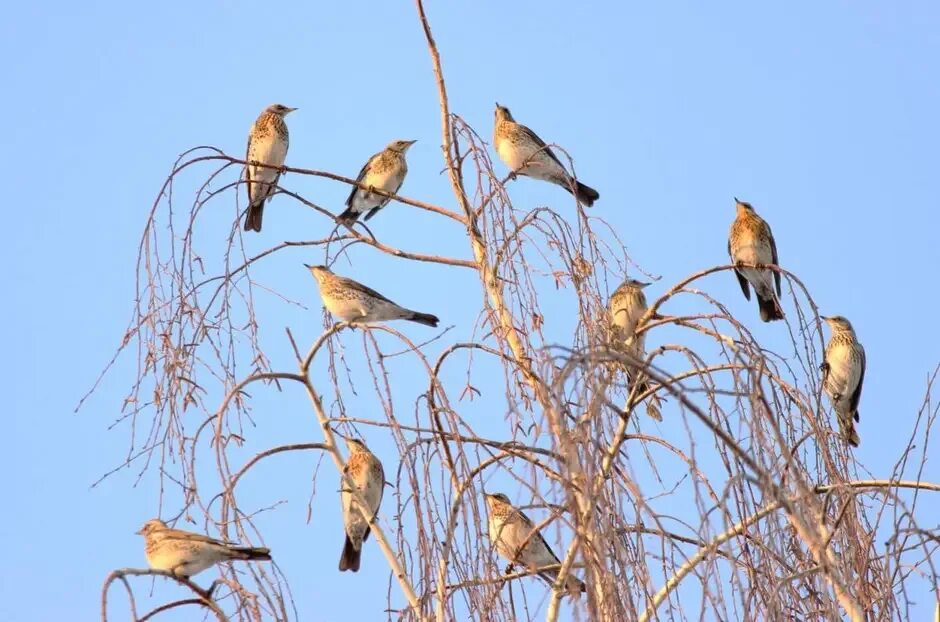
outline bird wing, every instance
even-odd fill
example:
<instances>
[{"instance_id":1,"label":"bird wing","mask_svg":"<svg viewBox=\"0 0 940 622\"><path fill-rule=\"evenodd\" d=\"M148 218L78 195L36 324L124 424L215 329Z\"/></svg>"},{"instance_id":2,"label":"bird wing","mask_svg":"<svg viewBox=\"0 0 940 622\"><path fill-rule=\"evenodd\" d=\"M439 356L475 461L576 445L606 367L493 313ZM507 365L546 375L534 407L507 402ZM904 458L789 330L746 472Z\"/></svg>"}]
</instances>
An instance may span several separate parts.
<instances>
[{"instance_id":1,"label":"bird wing","mask_svg":"<svg viewBox=\"0 0 940 622\"><path fill-rule=\"evenodd\" d=\"M536 133L526 126L518 123L518 126L525 136L531 140L540 148L541 152L546 154L565 171L568 171L551 149Z\"/></svg>"},{"instance_id":2,"label":"bird wing","mask_svg":"<svg viewBox=\"0 0 940 622\"><path fill-rule=\"evenodd\" d=\"M196 542L210 544L224 547L231 546L227 543L202 534L176 529L166 529L165 534L174 540L192 542Z\"/></svg>"},{"instance_id":3,"label":"bird wing","mask_svg":"<svg viewBox=\"0 0 940 622\"><path fill-rule=\"evenodd\" d=\"M381 505L386 481L384 474L384 469L380 461L377 460L380 477L378 496L375 508L375 512L377 512Z\"/></svg>"},{"instance_id":4,"label":"bird wing","mask_svg":"<svg viewBox=\"0 0 940 622\"><path fill-rule=\"evenodd\" d=\"M356 281L345 277L341 277L349 288L358 290L370 296L393 305L398 306L397 304L376 291Z\"/></svg>"},{"instance_id":5,"label":"bird wing","mask_svg":"<svg viewBox=\"0 0 940 622\"><path fill-rule=\"evenodd\" d=\"M850 404L851 412L855 413L856 420L858 420L858 416L857 412L861 394L865 372L866 364L866 360L864 348L860 344L857 346L860 357L860 367L857 385L850 398Z\"/></svg>"},{"instance_id":6,"label":"bird wing","mask_svg":"<svg viewBox=\"0 0 940 622\"><path fill-rule=\"evenodd\" d=\"M357 182L362 182L374 160L382 154L382 151L371 156L363 166L360 171L356 179ZM346 202L347 207L352 207L352 203L356 193L360 188L357 186L352 186L349 196Z\"/></svg>"},{"instance_id":7,"label":"bird wing","mask_svg":"<svg viewBox=\"0 0 940 622\"><path fill-rule=\"evenodd\" d=\"M531 537L527 535L526 537L529 537L530 544L525 548L529 548L533 544L535 544L537 549L537 545L540 544L556 563L561 564L560 560L548 544L541 532L541 530L535 531L535 524L520 510L516 510L519 514L524 524L531 534ZM545 564L537 564L540 565L547 565Z\"/></svg>"},{"instance_id":8,"label":"bird wing","mask_svg":"<svg viewBox=\"0 0 940 622\"><path fill-rule=\"evenodd\" d=\"M765 221L764 225L766 229L768 236L772 254L772 262L775 266L779 266L777 249L774 237L770 228ZM781 296L781 275L779 271L775 270L773 271L777 295Z\"/></svg>"}]
</instances>

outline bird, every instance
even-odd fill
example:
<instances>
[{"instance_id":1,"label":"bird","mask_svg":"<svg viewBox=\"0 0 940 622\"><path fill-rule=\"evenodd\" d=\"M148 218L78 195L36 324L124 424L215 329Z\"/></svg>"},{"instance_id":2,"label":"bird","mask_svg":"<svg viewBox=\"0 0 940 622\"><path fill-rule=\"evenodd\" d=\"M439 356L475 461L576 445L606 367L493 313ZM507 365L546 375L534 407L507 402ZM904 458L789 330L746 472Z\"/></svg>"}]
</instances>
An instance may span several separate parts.
<instances>
[{"instance_id":1,"label":"bird","mask_svg":"<svg viewBox=\"0 0 940 622\"><path fill-rule=\"evenodd\" d=\"M750 291L749 284L753 286L757 297L762 321L767 322L784 319L784 315L777 298L774 294L774 284L779 297L781 280L779 272L750 266L778 265L777 247L770 227L755 211L751 205L735 198L737 215L729 231L728 252L732 261L736 266L734 270L746 299L750 301Z\"/></svg>"},{"instance_id":2,"label":"bird","mask_svg":"<svg viewBox=\"0 0 940 622\"><path fill-rule=\"evenodd\" d=\"M616 348L624 348L629 355L641 362L646 358L645 342L646 332L636 333L637 324L648 309L644 288L650 284L628 277L613 293L608 302L608 310L611 322L611 331ZM642 366L631 365L626 368L629 389L637 396L644 394L649 388L648 376L642 373ZM646 411L650 416L658 420L663 420L655 402L651 401Z\"/></svg>"},{"instance_id":3,"label":"bird","mask_svg":"<svg viewBox=\"0 0 940 622\"><path fill-rule=\"evenodd\" d=\"M287 154L289 143L289 133L284 117L297 109L278 104L271 104L258 117L250 130L247 148L245 174L249 204L244 224L244 230L261 232L264 204L275 192Z\"/></svg>"},{"instance_id":4,"label":"bird","mask_svg":"<svg viewBox=\"0 0 940 622\"><path fill-rule=\"evenodd\" d=\"M399 319L405 319L433 327L438 325L439 320L436 316L411 310L398 305L374 290L354 280L334 274L324 265L313 266L304 264L318 281L321 297L325 306L333 315L346 322L357 323L374 322Z\"/></svg>"},{"instance_id":5,"label":"bird","mask_svg":"<svg viewBox=\"0 0 940 622\"><path fill-rule=\"evenodd\" d=\"M545 540L540 531L534 531L535 527L533 523L524 513L513 506L507 496L501 493L484 494L489 511L488 534L498 553L511 562L507 572L511 571L512 565L518 563L532 571L550 566L560 566L561 562ZM565 590L573 595L586 591L585 583L570 573L566 579ZM536 573L550 584L554 584L557 579L560 568L547 568Z\"/></svg>"},{"instance_id":6,"label":"bird","mask_svg":"<svg viewBox=\"0 0 940 622\"><path fill-rule=\"evenodd\" d=\"M509 168L513 177L518 174L554 183L575 196L580 203L590 207L599 199L599 192L572 177L558 158L542 139L529 128L515 121L509 109L497 103L495 111L494 145L500 158Z\"/></svg>"},{"instance_id":7,"label":"bird","mask_svg":"<svg viewBox=\"0 0 940 622\"><path fill-rule=\"evenodd\" d=\"M857 448L861 442L854 424L860 420L858 409L865 374L866 360L865 350L858 340L851 324L845 317L839 316L821 317L831 329L832 335L825 349L824 362L821 366L823 386L836 413L841 433L848 443Z\"/></svg>"},{"instance_id":8,"label":"bird","mask_svg":"<svg viewBox=\"0 0 940 622\"><path fill-rule=\"evenodd\" d=\"M385 482L384 471L380 461L360 439L347 439L347 444L350 454L343 471L344 475L341 496L345 534L345 540L339 564L339 571L359 572L362 543L368 538L370 531L370 524L377 512L381 503ZM347 477L352 480L365 503L365 509L355 497L348 485Z\"/></svg>"},{"instance_id":9,"label":"bird","mask_svg":"<svg viewBox=\"0 0 940 622\"><path fill-rule=\"evenodd\" d=\"M389 197L374 193L374 188L393 194L397 194L403 183L408 171L405 152L417 141L413 140L396 140L387 145L384 150L371 156L359 173L356 181L364 185L366 189L354 186L346 202L347 209L339 215L338 220L350 225L364 212L368 212L364 219L369 220L390 201Z\"/></svg>"},{"instance_id":10,"label":"bird","mask_svg":"<svg viewBox=\"0 0 940 622\"><path fill-rule=\"evenodd\" d=\"M204 535L168 527L162 520L155 518L146 522L137 533L145 537L145 554L149 565L152 569L168 571L178 577L188 579L221 561L242 560L271 561L270 549L263 547L254 547L240 546L214 539Z\"/></svg>"}]
</instances>

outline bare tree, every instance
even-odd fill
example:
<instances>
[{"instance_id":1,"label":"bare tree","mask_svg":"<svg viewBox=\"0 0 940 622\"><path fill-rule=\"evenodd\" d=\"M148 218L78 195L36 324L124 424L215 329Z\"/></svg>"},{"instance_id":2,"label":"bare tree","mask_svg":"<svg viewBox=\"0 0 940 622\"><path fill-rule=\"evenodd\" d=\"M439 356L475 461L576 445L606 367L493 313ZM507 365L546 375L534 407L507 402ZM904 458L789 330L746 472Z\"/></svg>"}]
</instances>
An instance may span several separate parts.
<instances>
[{"instance_id":1,"label":"bare tree","mask_svg":"<svg viewBox=\"0 0 940 622\"><path fill-rule=\"evenodd\" d=\"M440 227L459 227L468 243L466 259L391 247L363 226L340 227L331 212L283 186L278 193L320 213L333 233L320 239L282 242L252 257L246 253L239 225L242 160L210 147L198 147L180 156L153 205L140 243L136 304L118 353L136 352L137 378L128 392L119 426L129 433L129 449L122 467L158 473L166 502L210 532L248 542L264 540L252 517L269 509L246 505L238 482L260 463L290 452L318 452L341 473L345 461L336 434L388 435L399 449L397 464L385 455L386 474L394 488L372 529L395 585L382 608L402 620L556 620L563 605L585 620L692 619L907 620L911 579L938 585L933 559L940 533L916 522L922 491L940 492L940 485L920 481L938 411L931 375L906 448L890 475L868 477L832 428L818 378L823 334L813 297L797 276L779 267L789 300L790 352L771 352L707 290L714 278L730 278L731 265L701 267L654 299L639 328L652 346L644 360L612 341L606 302L610 292L633 265L619 237L601 218L575 207L520 209L511 200L512 181L495 173L485 140L449 107L442 62L421 0L416 7L433 65L439 98L443 163L454 195L453 206L441 206L391 194L392 200L439 215ZM271 361L259 333L255 270L297 247L320 251L329 262L359 244L405 261L435 263L442 273L471 270L479 287L479 318L470 341L448 341L447 329L423 344L386 325L359 331L325 318L323 334L303 350L288 329L294 361ZM171 607L198 606L222 620L302 620L291 601L289 579L275 566L253 565L238 572L226 567L212 592L183 581L196 595L139 616L128 576L165 573L127 569L114 572L103 585L102 620L108 619L108 590L119 579L128 589L132 620L146 620ZM562 589L548 590L521 567L504 574L487 537L483 488L486 481L512 482L518 499L562 558L559 587L569 572L585 578L587 597L570 600ZM307 401L322 438L261 449L251 443L252 395L280 389ZM203 254L205 207L234 204L224 255ZM406 408L390 387L423 373L426 384L413 399L413 422L398 414ZM384 411L373 419L354 415L345 406L349 394L371 395ZM483 405L502 428L500 436L482 436L469 415ZM673 434L667 437L647 430L646 408L660 408ZM284 172L356 185L354 180L325 171L286 167ZM203 178L193 197L176 194L184 175ZM643 371L651 381L642 393L626 381L628 370ZM314 485L309 503L338 504L333 490L323 496ZM352 368L345 353L361 348L366 368ZM680 298L695 314L669 314L673 301ZM678 483L662 479L666 468L685 473ZM477 379L502 378L483 392Z\"/></svg>"}]
</instances>

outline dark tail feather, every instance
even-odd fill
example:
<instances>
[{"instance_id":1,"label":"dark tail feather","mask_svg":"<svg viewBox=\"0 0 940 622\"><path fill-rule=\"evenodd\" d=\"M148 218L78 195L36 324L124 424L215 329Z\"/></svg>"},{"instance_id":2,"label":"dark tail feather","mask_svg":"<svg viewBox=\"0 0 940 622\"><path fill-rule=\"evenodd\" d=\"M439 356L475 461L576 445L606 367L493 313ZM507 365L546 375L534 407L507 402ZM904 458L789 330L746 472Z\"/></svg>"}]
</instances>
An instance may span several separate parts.
<instances>
[{"instance_id":1,"label":"dark tail feather","mask_svg":"<svg viewBox=\"0 0 940 622\"><path fill-rule=\"evenodd\" d=\"M340 214L337 218L340 221L350 226L357 220L359 213L355 211L351 208L348 208Z\"/></svg>"},{"instance_id":2,"label":"dark tail feather","mask_svg":"<svg viewBox=\"0 0 940 622\"><path fill-rule=\"evenodd\" d=\"M405 319L433 327L438 327L439 319L434 315L416 312L411 312L411 315Z\"/></svg>"},{"instance_id":3,"label":"dark tail feather","mask_svg":"<svg viewBox=\"0 0 940 622\"><path fill-rule=\"evenodd\" d=\"M363 219L367 221L377 214L382 207L380 206L381 207L376 207L371 209L366 215Z\"/></svg>"},{"instance_id":4,"label":"dark tail feather","mask_svg":"<svg viewBox=\"0 0 940 622\"><path fill-rule=\"evenodd\" d=\"M361 550L356 550L353 546L352 542L347 535L339 564L339 570L344 571L349 570L353 572L358 572L360 567Z\"/></svg>"},{"instance_id":5,"label":"dark tail feather","mask_svg":"<svg viewBox=\"0 0 940 622\"><path fill-rule=\"evenodd\" d=\"M263 202L249 206L244 224L244 230L260 232L262 228L262 219L264 204Z\"/></svg>"},{"instance_id":6,"label":"dark tail feather","mask_svg":"<svg viewBox=\"0 0 940 622\"><path fill-rule=\"evenodd\" d=\"M853 447L858 447L860 444L860 438L855 428L853 420L858 421L858 414L857 411L855 413L851 414L845 419L840 415L838 415L839 423L842 434L846 441Z\"/></svg>"},{"instance_id":7,"label":"dark tail feather","mask_svg":"<svg viewBox=\"0 0 940 622\"><path fill-rule=\"evenodd\" d=\"M564 588L570 596L577 598L580 594L586 592L586 584L582 581L570 573L566 579L566 584ZM540 577L549 583L549 585L554 585L558 578L558 570L551 570L539 574Z\"/></svg>"},{"instance_id":8,"label":"dark tail feather","mask_svg":"<svg viewBox=\"0 0 940 622\"><path fill-rule=\"evenodd\" d=\"M650 384L648 379L645 375L641 374L638 380L636 372L628 378L630 391L636 396L635 399L638 399L650 389ZM646 411L649 416L658 421L662 421L662 415L659 406L659 398L655 394L648 396Z\"/></svg>"},{"instance_id":9,"label":"dark tail feather","mask_svg":"<svg viewBox=\"0 0 940 622\"><path fill-rule=\"evenodd\" d=\"M237 558L246 560L271 561L270 549L263 547L232 547L230 550L237 555Z\"/></svg>"},{"instance_id":10,"label":"dark tail feather","mask_svg":"<svg viewBox=\"0 0 940 622\"><path fill-rule=\"evenodd\" d=\"M587 207L591 207L596 200L599 199L599 193L592 188L578 181L575 181L576 189L576 195L579 201Z\"/></svg>"},{"instance_id":11,"label":"dark tail feather","mask_svg":"<svg viewBox=\"0 0 940 622\"><path fill-rule=\"evenodd\" d=\"M784 319L784 314L778 302L774 296L764 296L758 295L758 300L760 311L760 318L765 322L780 320Z\"/></svg>"}]
</instances>

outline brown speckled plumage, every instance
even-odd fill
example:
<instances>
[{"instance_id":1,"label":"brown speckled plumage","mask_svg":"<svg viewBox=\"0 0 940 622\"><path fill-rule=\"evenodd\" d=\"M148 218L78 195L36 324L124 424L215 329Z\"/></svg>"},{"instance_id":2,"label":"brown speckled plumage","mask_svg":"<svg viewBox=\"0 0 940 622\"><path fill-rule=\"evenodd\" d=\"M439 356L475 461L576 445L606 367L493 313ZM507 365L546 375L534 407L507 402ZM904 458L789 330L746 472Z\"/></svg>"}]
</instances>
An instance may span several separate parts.
<instances>
[{"instance_id":1,"label":"brown speckled plumage","mask_svg":"<svg viewBox=\"0 0 940 622\"><path fill-rule=\"evenodd\" d=\"M734 270L745 297L750 300L750 286L754 287L759 307L761 319L766 322L784 319L784 315L778 299L781 279L779 272L750 266L778 265L777 247L770 227L756 212L750 204L735 199L737 215L730 229L728 245L728 252L734 264L740 265Z\"/></svg>"},{"instance_id":2,"label":"brown speckled plumage","mask_svg":"<svg viewBox=\"0 0 940 622\"><path fill-rule=\"evenodd\" d=\"M380 507L385 484L384 471L381 463L362 441L351 438L348 442L350 454L343 472L352 480L365 502L365 508L360 504L347 486L344 478L341 496L345 532L346 536L339 565L339 571L349 570L355 572L359 571L362 543L368 538L370 531L370 523Z\"/></svg>"},{"instance_id":3,"label":"brown speckled plumage","mask_svg":"<svg viewBox=\"0 0 940 622\"><path fill-rule=\"evenodd\" d=\"M246 547L220 541L201 534L170 528L160 519L151 519L137 532L145 537L145 554L151 568L168 571L178 576L189 578L222 561L247 560L271 561L270 549L262 547Z\"/></svg>"}]
</instances>

